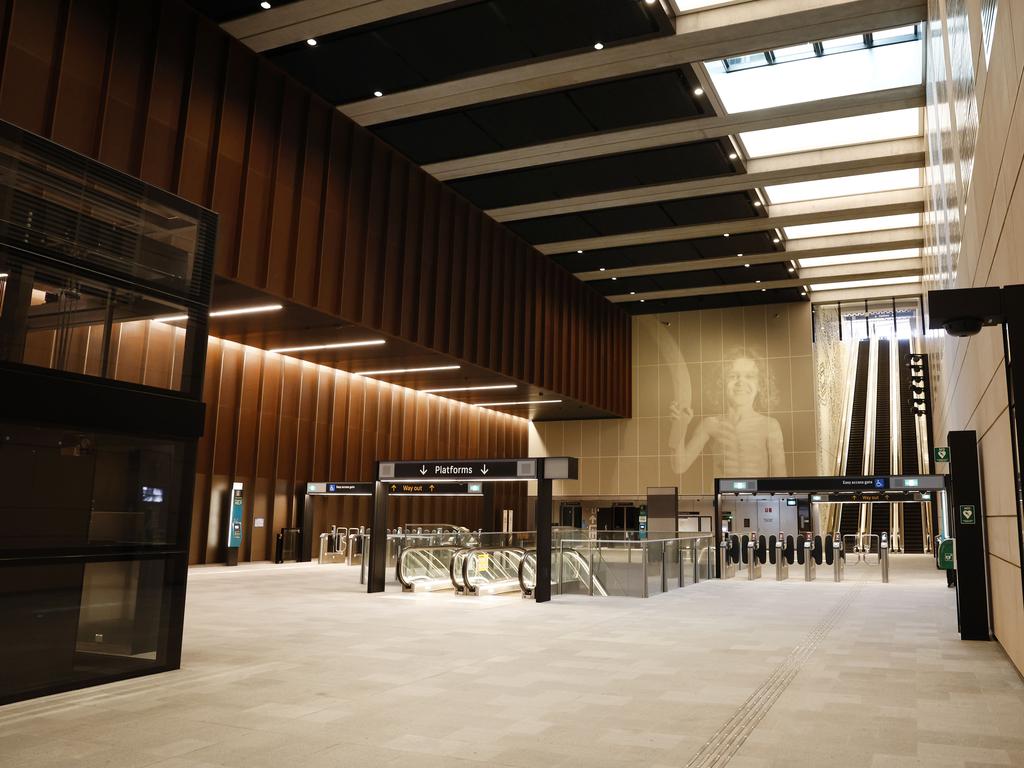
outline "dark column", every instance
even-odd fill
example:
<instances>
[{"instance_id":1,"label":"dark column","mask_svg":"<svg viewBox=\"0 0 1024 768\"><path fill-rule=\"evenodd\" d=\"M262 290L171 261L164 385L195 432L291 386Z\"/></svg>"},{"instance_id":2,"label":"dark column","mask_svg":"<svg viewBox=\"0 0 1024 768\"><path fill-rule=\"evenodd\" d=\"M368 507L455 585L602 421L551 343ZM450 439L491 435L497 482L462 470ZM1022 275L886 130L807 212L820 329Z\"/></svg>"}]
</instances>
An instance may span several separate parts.
<instances>
[{"instance_id":1,"label":"dark column","mask_svg":"<svg viewBox=\"0 0 1024 768\"><path fill-rule=\"evenodd\" d=\"M1022 471L1021 464L1024 457L1024 384L1024 284L1003 287L1004 328L1004 358L1011 438L1011 453L1014 476L1014 486L1019 562L1024 562L1024 494L1022 490ZM1022 589L1024 589L1024 570L1021 571Z\"/></svg>"},{"instance_id":2,"label":"dark column","mask_svg":"<svg viewBox=\"0 0 1024 768\"><path fill-rule=\"evenodd\" d=\"M496 513L495 506L495 500L494 483L483 482L482 485L483 492L482 501L482 512L481 525L485 531L497 531L501 526L501 522Z\"/></svg>"},{"instance_id":3,"label":"dark column","mask_svg":"<svg viewBox=\"0 0 1024 768\"><path fill-rule=\"evenodd\" d=\"M985 541L985 525L980 486L976 431L952 431L948 433L952 525L956 544L957 598L959 631L963 640L990 640L989 607L987 583L987 557Z\"/></svg>"},{"instance_id":4,"label":"dark column","mask_svg":"<svg viewBox=\"0 0 1024 768\"><path fill-rule=\"evenodd\" d=\"M716 565L716 577L721 578L722 569L721 554L721 550L720 546L722 537L722 519L720 507L720 483L716 477L714 484L713 510L714 544L714 553Z\"/></svg>"},{"instance_id":5,"label":"dark column","mask_svg":"<svg viewBox=\"0 0 1024 768\"><path fill-rule=\"evenodd\" d=\"M385 592L385 583L387 548L387 493L385 484L377 480L375 484L374 503L368 564L367 593Z\"/></svg>"},{"instance_id":6,"label":"dark column","mask_svg":"<svg viewBox=\"0 0 1024 768\"><path fill-rule=\"evenodd\" d=\"M537 531L537 553L536 584L534 592L536 602L548 602L551 598L552 521L552 480L538 479L535 512ZM542 467L544 462L538 462Z\"/></svg>"},{"instance_id":7,"label":"dark column","mask_svg":"<svg viewBox=\"0 0 1024 768\"><path fill-rule=\"evenodd\" d=\"M309 495L304 492L305 482L298 487L296 492L297 520L300 531L300 542L296 556L297 562L311 562L313 550L318 544L313 528L313 501Z\"/></svg>"}]
</instances>

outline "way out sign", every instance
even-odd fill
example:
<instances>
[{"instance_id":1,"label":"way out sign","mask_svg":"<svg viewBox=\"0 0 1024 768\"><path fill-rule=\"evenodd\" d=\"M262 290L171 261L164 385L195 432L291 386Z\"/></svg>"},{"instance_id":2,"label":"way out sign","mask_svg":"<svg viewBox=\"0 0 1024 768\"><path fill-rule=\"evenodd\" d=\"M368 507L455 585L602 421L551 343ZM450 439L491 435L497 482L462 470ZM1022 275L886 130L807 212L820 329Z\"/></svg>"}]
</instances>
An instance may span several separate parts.
<instances>
[{"instance_id":1,"label":"way out sign","mask_svg":"<svg viewBox=\"0 0 1024 768\"><path fill-rule=\"evenodd\" d=\"M960 525L973 525L976 521L976 511L974 505L960 505L959 509L960 515Z\"/></svg>"},{"instance_id":2,"label":"way out sign","mask_svg":"<svg viewBox=\"0 0 1024 768\"><path fill-rule=\"evenodd\" d=\"M950 448L943 446L937 446L933 448L934 463L948 463L950 459Z\"/></svg>"}]
</instances>

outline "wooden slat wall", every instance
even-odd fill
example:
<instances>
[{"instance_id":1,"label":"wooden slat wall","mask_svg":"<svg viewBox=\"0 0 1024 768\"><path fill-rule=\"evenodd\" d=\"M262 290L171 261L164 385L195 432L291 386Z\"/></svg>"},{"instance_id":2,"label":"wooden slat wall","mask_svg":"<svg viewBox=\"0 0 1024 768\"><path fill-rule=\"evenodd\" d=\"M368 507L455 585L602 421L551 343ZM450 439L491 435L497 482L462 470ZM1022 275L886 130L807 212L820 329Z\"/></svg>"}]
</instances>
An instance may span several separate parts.
<instances>
[{"instance_id":1,"label":"wooden slat wall","mask_svg":"<svg viewBox=\"0 0 1024 768\"><path fill-rule=\"evenodd\" d=\"M193 502L190 550L190 563L222 562L229 491L234 481L242 481L246 492L242 560L272 560L275 532L297 523L296 491L310 481L372 481L375 461L389 459L516 457L528 455L528 421L212 337L209 341L205 386L207 408L205 432L199 444L196 489ZM172 389L179 385L184 330L151 320L116 324L110 365L114 379ZM480 499L395 497L389 506L390 526L448 522L479 528L485 523ZM350 527L371 524L370 498L318 498L314 526L316 533L328 530L332 524ZM77 328L73 333L66 369L79 373L97 373L102 327ZM50 368L56 351L56 332L39 330L28 335L26 362ZM522 483L495 484L496 507L515 509L521 522L526 512L526 488ZM262 528L254 527L256 517L265 520Z\"/></svg>"},{"instance_id":2,"label":"wooden slat wall","mask_svg":"<svg viewBox=\"0 0 1024 768\"><path fill-rule=\"evenodd\" d=\"M625 417L630 405L630 338L628 316L373 136L177 0L0 0L3 53L0 63L0 117L216 211L220 216L216 269L218 275L395 335Z\"/></svg>"}]
</instances>

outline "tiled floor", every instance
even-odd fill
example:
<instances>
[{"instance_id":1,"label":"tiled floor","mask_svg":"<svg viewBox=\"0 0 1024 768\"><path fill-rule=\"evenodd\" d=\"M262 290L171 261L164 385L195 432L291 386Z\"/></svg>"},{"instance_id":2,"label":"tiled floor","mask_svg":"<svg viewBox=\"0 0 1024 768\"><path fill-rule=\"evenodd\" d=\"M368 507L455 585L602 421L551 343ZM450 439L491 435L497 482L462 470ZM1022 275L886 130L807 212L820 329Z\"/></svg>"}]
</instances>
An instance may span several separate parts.
<instances>
[{"instance_id":1,"label":"tiled floor","mask_svg":"<svg viewBox=\"0 0 1024 768\"><path fill-rule=\"evenodd\" d=\"M796 569L788 582L733 580L707 583L648 599L561 597L544 606L513 597L456 598L446 594L361 594L354 571L342 566L265 566L193 570L190 586L182 671L0 708L0 765L37 768L267 766L302 768L354 766L685 766L710 739L733 768L799 765L968 768L1024 765L1024 685L995 643L963 643L956 636L954 595L927 558L893 557L892 582L883 586L865 566L851 566L848 581L837 585L824 568L815 583L804 583Z\"/></svg>"}]
</instances>

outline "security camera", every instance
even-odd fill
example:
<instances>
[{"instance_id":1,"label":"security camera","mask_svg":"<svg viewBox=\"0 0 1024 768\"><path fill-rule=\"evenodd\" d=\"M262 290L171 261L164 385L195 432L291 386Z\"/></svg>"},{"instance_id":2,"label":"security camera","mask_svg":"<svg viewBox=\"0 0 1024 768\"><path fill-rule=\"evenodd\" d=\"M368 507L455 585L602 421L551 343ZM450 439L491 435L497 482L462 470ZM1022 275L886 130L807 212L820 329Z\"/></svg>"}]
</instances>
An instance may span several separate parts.
<instances>
[{"instance_id":1,"label":"security camera","mask_svg":"<svg viewBox=\"0 0 1024 768\"><path fill-rule=\"evenodd\" d=\"M981 318L971 317L965 318L957 318L949 320L943 323L943 328L949 335L957 337L963 337L972 336L978 334L982 328L984 324Z\"/></svg>"}]
</instances>

